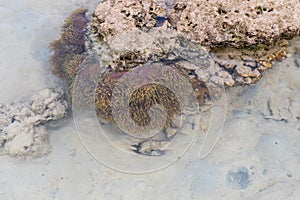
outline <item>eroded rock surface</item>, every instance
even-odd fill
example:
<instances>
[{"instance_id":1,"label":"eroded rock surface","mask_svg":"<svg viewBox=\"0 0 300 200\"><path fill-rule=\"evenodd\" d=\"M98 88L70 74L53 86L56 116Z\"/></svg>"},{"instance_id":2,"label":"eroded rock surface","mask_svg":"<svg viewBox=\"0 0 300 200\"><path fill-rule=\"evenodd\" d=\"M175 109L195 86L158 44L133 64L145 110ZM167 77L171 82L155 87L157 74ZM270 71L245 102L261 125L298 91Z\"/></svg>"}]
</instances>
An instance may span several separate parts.
<instances>
[{"instance_id":1,"label":"eroded rock surface","mask_svg":"<svg viewBox=\"0 0 300 200\"><path fill-rule=\"evenodd\" d=\"M178 0L169 17L171 24L180 32L199 42L201 45L218 46L222 45L238 47L245 46L263 44L271 45L275 41L282 38L291 38L298 34L300 29L300 23L299 19L300 15L300 2L296 0L279 1L275 0L270 1L266 0L259 1L247 0L249 1L241 0L234 1L230 0L225 0L221 1L215 0L204 1L200 0Z\"/></svg>"},{"instance_id":2,"label":"eroded rock surface","mask_svg":"<svg viewBox=\"0 0 300 200\"><path fill-rule=\"evenodd\" d=\"M50 149L50 146L48 142L48 136L44 124L47 122L63 118L67 112L67 103L64 99L64 92L60 89L45 89L32 96L30 103L23 103L0 105L0 154L15 156L41 156L48 153Z\"/></svg>"},{"instance_id":3,"label":"eroded rock surface","mask_svg":"<svg viewBox=\"0 0 300 200\"><path fill-rule=\"evenodd\" d=\"M154 27L162 27L166 28L167 20L167 14L165 9L157 4L155 1L151 0L135 1L137 0L119 1L113 1L109 0L103 2L98 5L94 13L93 23L94 31L99 33L99 39L120 33L126 31L135 29L139 29L144 31L148 31L150 29Z\"/></svg>"},{"instance_id":4,"label":"eroded rock surface","mask_svg":"<svg viewBox=\"0 0 300 200\"><path fill-rule=\"evenodd\" d=\"M262 77L262 72L272 67L274 61L279 61L285 58L288 44L286 40L298 36L300 28L299 15L300 3L296 1L262 1L258 2L246 1L200 1L185 0L181 1L158 1L154 0L136 1L131 0L118 2L118 1L107 0L97 6L92 20L89 25L90 29L89 37L98 53L105 60L107 65L119 64L121 58L124 66L139 61L146 62L149 56L155 57L167 53L167 48L160 48L163 40L169 43L170 39L177 35L181 35L203 46L212 53L213 58L220 67L220 77L224 79L225 85L229 87L238 84L254 84ZM149 41L156 41L156 48L149 48ZM170 34L168 39L165 33ZM117 47L113 45L119 42ZM120 46L124 47L121 51Z\"/></svg>"}]
</instances>

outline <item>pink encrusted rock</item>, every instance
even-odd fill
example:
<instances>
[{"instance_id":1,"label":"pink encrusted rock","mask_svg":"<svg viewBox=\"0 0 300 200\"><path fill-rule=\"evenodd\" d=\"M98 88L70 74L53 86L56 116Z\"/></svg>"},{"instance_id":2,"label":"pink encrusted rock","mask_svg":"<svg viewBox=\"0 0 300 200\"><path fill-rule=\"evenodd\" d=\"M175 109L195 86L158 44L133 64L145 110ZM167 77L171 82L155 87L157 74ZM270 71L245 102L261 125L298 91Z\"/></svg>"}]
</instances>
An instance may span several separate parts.
<instances>
[{"instance_id":1,"label":"pink encrusted rock","mask_svg":"<svg viewBox=\"0 0 300 200\"><path fill-rule=\"evenodd\" d=\"M202 45L211 47L218 46L231 46L235 47L256 45L262 43L269 45L278 40L284 38L291 38L299 34L300 26L300 1L294 0L263 0L259 1L249 0L221 0L177 0L173 10L168 17L170 22L175 29L194 40Z\"/></svg>"}]
</instances>

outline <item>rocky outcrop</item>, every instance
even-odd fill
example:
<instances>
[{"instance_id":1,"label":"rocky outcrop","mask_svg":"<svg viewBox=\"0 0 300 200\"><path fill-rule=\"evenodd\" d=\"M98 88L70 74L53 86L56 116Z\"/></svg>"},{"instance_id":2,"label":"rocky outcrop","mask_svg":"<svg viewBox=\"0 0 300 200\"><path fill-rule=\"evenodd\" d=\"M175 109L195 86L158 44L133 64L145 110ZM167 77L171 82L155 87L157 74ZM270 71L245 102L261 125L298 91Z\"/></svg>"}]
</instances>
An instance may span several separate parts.
<instances>
[{"instance_id":1,"label":"rocky outcrop","mask_svg":"<svg viewBox=\"0 0 300 200\"><path fill-rule=\"evenodd\" d=\"M211 53L213 58L221 69L225 85L230 87L236 84L252 84L257 82L261 77L263 71L272 67L273 61L281 61L286 55L287 42L285 38L291 38L299 34L300 26L299 16L300 14L300 3L292 0L288 1L262 1L258 2L246 1L232 1L226 0L221 2L214 0L208 1L192 0L174 1L160 1L154 0L136 1L132 0L126 1L117 1L107 0L97 6L92 20L90 24L90 34L94 49L101 49L98 53L103 58L110 57L106 64L112 66L119 63L120 58L127 65L135 60L146 62L149 56L168 53L166 49L156 51L147 47L148 41L171 41L165 37L169 34L171 39L177 35L181 35L203 46ZM120 43L117 49L111 44L116 41ZM122 51L118 48L122 45L126 48L127 52ZM136 35L143 35L144 41L142 42L135 38L142 38ZM144 47L148 53L139 50ZM103 56L107 51L109 56ZM131 48L134 44L137 48ZM156 45L158 48L162 45Z\"/></svg>"},{"instance_id":2,"label":"rocky outcrop","mask_svg":"<svg viewBox=\"0 0 300 200\"><path fill-rule=\"evenodd\" d=\"M225 0L221 2L214 0L209 1L191 0L174 1L152 0L127 0L123 1L107 0L98 5L90 21L87 25L86 40L86 51L81 53L96 58L97 62L74 67L79 65L76 59L68 65L58 65L57 69L74 77L67 80L72 87L77 71L85 71L80 78L81 87L89 88L93 85L96 99L92 104L96 104L95 108L99 117L103 118L110 122L114 123L111 108L114 103L111 99L115 85L123 75L141 66L150 66L158 63L162 67L167 66L177 70L189 81L200 106L207 104L212 100L217 99L222 90L223 86L230 87L239 84L252 84L257 82L262 76L263 71L272 67L273 62L282 60L285 56L288 44L287 40L299 34L300 26L299 15L300 2L292 0L284 2L276 1L265 1L257 2L239 0L234 2L229 0ZM155 95L161 92L150 83L146 88L136 95L137 99L132 99L131 105L139 105L144 111L131 113L131 117L137 113L135 121L145 125L148 121L139 116L146 116L143 112L154 104L153 102L161 102ZM98 70L101 72L92 85L91 80L87 75ZM72 96L81 99L85 102L93 101L84 97L82 92L76 92ZM128 89L133 81L129 80L123 86ZM150 77L139 76L143 83ZM61 39L66 34L63 28ZM97 64L97 69L89 66ZM147 91L151 91L147 97L145 95ZM59 59L59 50L57 55Z\"/></svg>"},{"instance_id":3,"label":"rocky outcrop","mask_svg":"<svg viewBox=\"0 0 300 200\"><path fill-rule=\"evenodd\" d=\"M48 141L48 136L44 124L47 122L57 120L63 118L67 112L67 103L64 99L64 92L60 89L44 89L32 97L30 103L19 103L3 105L0 105L0 154L15 156L42 156L49 152L50 148Z\"/></svg>"},{"instance_id":4,"label":"rocky outcrop","mask_svg":"<svg viewBox=\"0 0 300 200\"><path fill-rule=\"evenodd\" d=\"M214 0L205 1L201 0L186 0L168 1L146 0L141 1L131 0L121 1L107 0L98 5L94 14L93 24L102 38L119 33L137 28L141 30L146 31L154 27L172 28L202 45L211 47L226 46L237 47L252 46L256 46L260 44L270 45L282 38L291 38L299 34L300 26L300 2L295 0L279 1L274 0L270 1L265 0L261 1L251 1L239 0L235 1L227 0L220 1Z\"/></svg>"},{"instance_id":5,"label":"rocky outcrop","mask_svg":"<svg viewBox=\"0 0 300 200\"><path fill-rule=\"evenodd\" d=\"M178 0L169 16L169 20L174 28L178 31L188 36L203 45L210 46L231 46L238 47L262 44L271 45L273 42L283 38L291 38L298 34L300 29L300 23L299 19L300 15L300 2L296 0L279 1L275 0L270 1L268 0L257 1L247 0L249 1L241 0L234 1L228 0L221 0L223 1L213 0L206 1L200 0Z\"/></svg>"}]
</instances>

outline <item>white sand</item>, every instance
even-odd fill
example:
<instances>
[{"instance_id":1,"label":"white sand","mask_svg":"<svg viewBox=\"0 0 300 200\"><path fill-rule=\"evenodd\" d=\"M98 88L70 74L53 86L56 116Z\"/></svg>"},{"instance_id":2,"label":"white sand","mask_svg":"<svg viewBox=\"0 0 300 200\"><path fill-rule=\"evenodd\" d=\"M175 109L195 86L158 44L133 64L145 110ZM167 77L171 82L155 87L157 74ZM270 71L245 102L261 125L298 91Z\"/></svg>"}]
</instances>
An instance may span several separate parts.
<instances>
[{"instance_id":1,"label":"white sand","mask_svg":"<svg viewBox=\"0 0 300 200\"><path fill-rule=\"evenodd\" d=\"M290 58L265 73L264 77L257 85L244 88L233 88L227 93L228 99L228 114L223 132L223 136L209 156L203 160L198 159L199 146L195 145L190 151L172 166L154 173L140 175L126 174L107 168L95 160L86 150L80 141L72 119L63 120L63 126L50 132L53 152L42 159L24 160L0 156L0 200L15 199L56 199L61 200L70 199L79 200L83 199L128 200L143 199L150 200L154 199L165 200L174 199L178 200L189 199L270 199L274 200L285 199L293 200L300 199L300 124L298 108L300 103L300 68L294 64L294 58ZM59 35L59 26L68 12L80 6L83 1L67 1L63 2L23 0L8 1L0 0L0 14L2 18L0 33L1 46L3 50L0 54L0 91L1 95L0 102L19 100L45 87L54 86L57 82L50 73L47 61L48 53L47 44ZM92 4L87 2L88 7Z\"/></svg>"}]
</instances>

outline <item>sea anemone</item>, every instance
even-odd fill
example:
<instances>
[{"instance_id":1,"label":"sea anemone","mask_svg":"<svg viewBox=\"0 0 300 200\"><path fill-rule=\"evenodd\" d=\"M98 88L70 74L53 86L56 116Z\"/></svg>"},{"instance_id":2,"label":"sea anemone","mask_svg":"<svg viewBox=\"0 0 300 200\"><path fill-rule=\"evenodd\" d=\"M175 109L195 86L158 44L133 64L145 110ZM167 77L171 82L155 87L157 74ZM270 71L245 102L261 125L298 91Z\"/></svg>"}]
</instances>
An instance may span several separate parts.
<instances>
[{"instance_id":1,"label":"sea anemone","mask_svg":"<svg viewBox=\"0 0 300 200\"><path fill-rule=\"evenodd\" d=\"M85 39L84 37L86 30L86 26L88 22L88 20L85 15L87 11L87 9L80 8L72 12L65 20L63 25L61 29L62 34L61 37L65 42L66 43L72 44L79 47L79 46L83 48L81 49L84 50Z\"/></svg>"},{"instance_id":2,"label":"sea anemone","mask_svg":"<svg viewBox=\"0 0 300 200\"><path fill-rule=\"evenodd\" d=\"M85 9L77 9L70 14L65 20L62 26L61 31L61 37L58 39L50 43L50 50L54 53L50 57L49 61L52 66L52 72L59 77L65 79L74 78L74 74L78 71L77 70L84 59L85 49L84 38L86 27L88 21L84 14L88 11Z\"/></svg>"},{"instance_id":3,"label":"sea anemone","mask_svg":"<svg viewBox=\"0 0 300 200\"><path fill-rule=\"evenodd\" d=\"M131 119L139 126L148 126L151 120L148 113L151 107L155 105L159 105L163 106L167 115L167 124L173 116L180 113L180 105L177 98L173 92L168 88L162 85L154 83L151 83L151 80L147 80L147 73L139 79L149 83L140 87L131 94L128 93L132 84L130 82L124 85L122 92L118 93L114 98L116 102L112 102L112 98L113 92L117 83L122 77L126 72L109 72L100 80L96 90L95 101L95 106L97 115L102 118L110 122L114 122L112 110L112 103L119 103L122 97L122 93L130 95L129 103L130 115ZM122 112L122 107L119 111ZM169 76L170 80L171 82L171 76Z\"/></svg>"},{"instance_id":4,"label":"sea anemone","mask_svg":"<svg viewBox=\"0 0 300 200\"><path fill-rule=\"evenodd\" d=\"M196 112L199 104L203 105L209 96L208 88L194 79L189 78L188 73L183 70L176 62L170 62L163 60L156 62L150 62L144 65L133 68L129 70L111 69L107 70L99 81L95 91L95 108L97 116L107 121L118 125L123 131L128 132L133 135L140 135L142 133L163 128L167 128L171 126L171 121L177 116L183 115L185 108L190 108Z\"/></svg>"}]
</instances>

